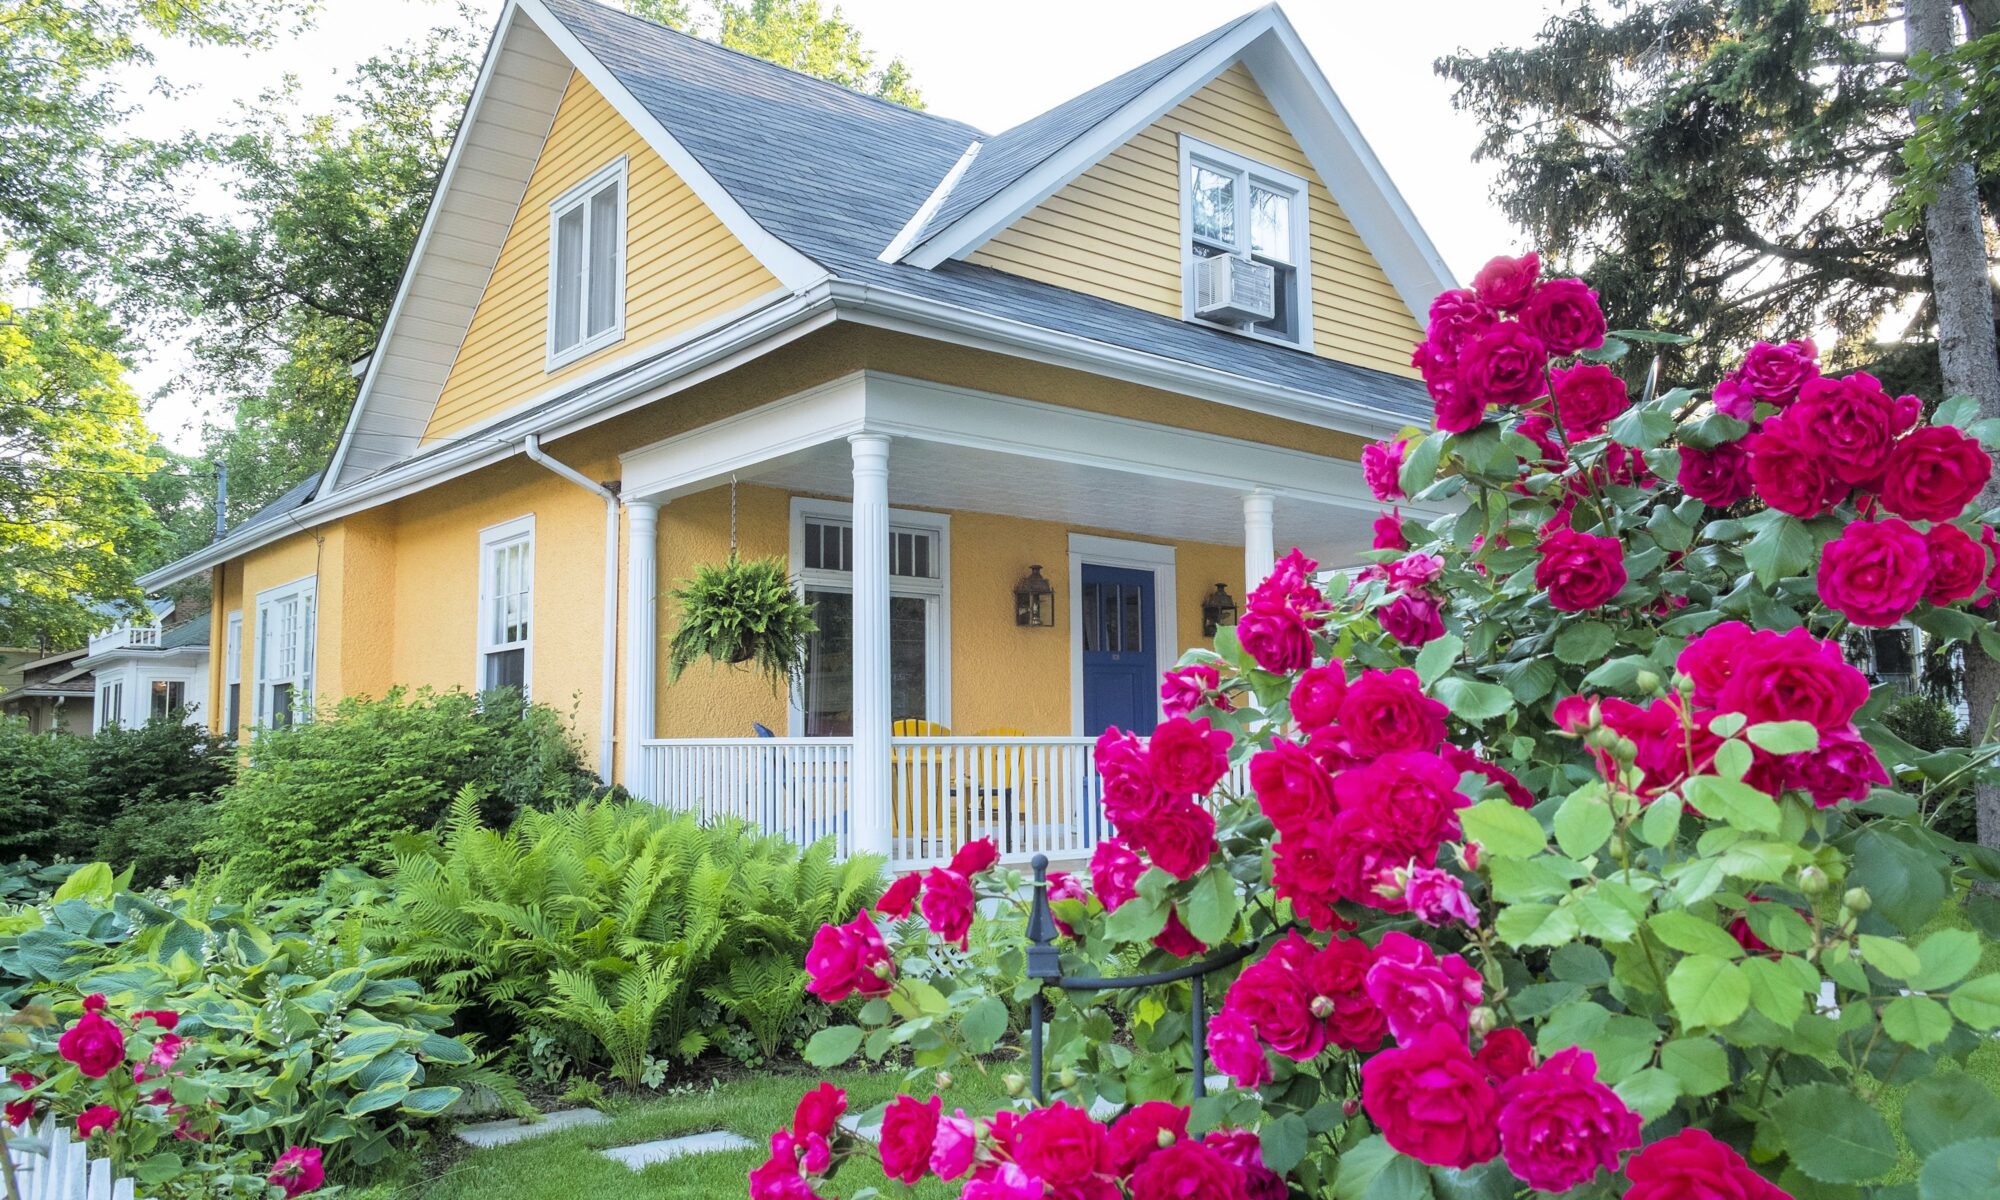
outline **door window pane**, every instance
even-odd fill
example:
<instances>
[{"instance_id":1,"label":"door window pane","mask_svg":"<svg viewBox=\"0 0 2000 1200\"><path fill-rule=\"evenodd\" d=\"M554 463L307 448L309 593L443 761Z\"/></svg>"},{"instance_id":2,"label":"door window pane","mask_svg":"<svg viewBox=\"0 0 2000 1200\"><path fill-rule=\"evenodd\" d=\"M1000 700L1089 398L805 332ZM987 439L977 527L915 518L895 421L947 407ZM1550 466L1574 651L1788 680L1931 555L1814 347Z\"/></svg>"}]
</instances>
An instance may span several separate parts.
<instances>
[{"instance_id":1,"label":"door window pane","mask_svg":"<svg viewBox=\"0 0 2000 1200\"><path fill-rule=\"evenodd\" d=\"M1102 589L1098 583L1090 582L1083 584L1081 591L1081 610L1078 615L1083 641L1083 648L1087 653L1105 650L1104 633L1101 620Z\"/></svg>"},{"instance_id":2,"label":"door window pane","mask_svg":"<svg viewBox=\"0 0 2000 1200\"><path fill-rule=\"evenodd\" d=\"M810 641L802 690L806 737L843 737L852 735L852 595L845 592L814 590L806 594L818 630Z\"/></svg>"},{"instance_id":3,"label":"door window pane","mask_svg":"<svg viewBox=\"0 0 2000 1200\"><path fill-rule=\"evenodd\" d=\"M894 596L890 604L891 694L892 720L927 720L929 715L928 694L928 601L920 597Z\"/></svg>"},{"instance_id":4,"label":"door window pane","mask_svg":"<svg viewBox=\"0 0 2000 1200\"><path fill-rule=\"evenodd\" d=\"M1236 240L1235 178L1196 164L1192 170L1192 216L1196 236L1233 244Z\"/></svg>"},{"instance_id":5,"label":"door window pane","mask_svg":"<svg viewBox=\"0 0 2000 1200\"><path fill-rule=\"evenodd\" d=\"M1123 608L1121 624L1121 652L1130 653L1144 651L1143 623L1141 608L1142 589L1135 586L1125 586L1120 589Z\"/></svg>"},{"instance_id":6,"label":"door window pane","mask_svg":"<svg viewBox=\"0 0 2000 1200\"><path fill-rule=\"evenodd\" d=\"M1290 261L1292 254L1290 229L1291 199L1288 195L1270 190L1253 184L1250 192L1251 248L1254 253Z\"/></svg>"}]
</instances>

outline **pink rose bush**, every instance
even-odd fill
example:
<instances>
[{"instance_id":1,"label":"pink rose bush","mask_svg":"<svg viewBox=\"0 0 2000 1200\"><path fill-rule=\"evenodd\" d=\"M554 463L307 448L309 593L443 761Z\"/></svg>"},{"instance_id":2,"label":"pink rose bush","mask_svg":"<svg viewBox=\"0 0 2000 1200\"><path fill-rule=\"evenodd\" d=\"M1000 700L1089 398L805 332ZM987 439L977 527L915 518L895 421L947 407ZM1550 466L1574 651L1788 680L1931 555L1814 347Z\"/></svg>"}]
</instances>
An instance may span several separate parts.
<instances>
[{"instance_id":1,"label":"pink rose bush","mask_svg":"<svg viewBox=\"0 0 2000 1200\"><path fill-rule=\"evenodd\" d=\"M1414 358L1435 408L1433 430L1405 429L1364 451L1361 480L1384 511L1338 571L1295 549L1249 590L1241 621L1167 672L1156 728L1105 731L1092 750L1100 820L1087 871L1049 876L1041 946L1071 979L1206 965L1199 1010L1185 977L1154 987L1072 993L1028 978L1012 948L991 965L960 954L963 903L929 907L930 885L896 881L883 914L923 916L886 930L865 912L815 944L814 991L849 1006L825 1034L824 1065L907 1045L913 1080L997 1068L1019 1104L969 1119L923 1089L888 1106L879 1148L833 1133L830 1156L779 1145L751 1182L758 1200L830 1195L822 1163L872 1153L897 1180L943 1178L973 1200L1490 1196L1617 1200L1777 1200L1906 1193L1888 1181L1915 1156L1919 1193L1942 1195L1994 1161L1983 1123L1946 1117L2000 1105L1978 1074L1954 1069L2000 1025L2000 975L1979 973L1983 936L1936 919L1970 879L2000 880L2000 862L1939 835L1936 814L1993 771L1997 749L1917 751L1880 723L1889 696L1849 658L1856 632L1913 623L1935 644L2000 655L1990 624L2000 587L2000 538L1979 506L1997 434L1962 401L1933 411L1861 372L1827 373L1811 342L1761 343L1703 388L1633 387L1632 350L1671 336L1610 329L1591 289L1527 256L1493 260L1467 288L1439 295ZM990 863L966 877L977 904L1025 927L1040 898L1016 866ZM1030 1080L1019 1029L1031 996L1049 1017L1042 1079ZM1898 1130L1878 1101L1887 1085L1926 1123ZM1233 1085L1195 1100L1195 1071Z\"/></svg>"}]
</instances>

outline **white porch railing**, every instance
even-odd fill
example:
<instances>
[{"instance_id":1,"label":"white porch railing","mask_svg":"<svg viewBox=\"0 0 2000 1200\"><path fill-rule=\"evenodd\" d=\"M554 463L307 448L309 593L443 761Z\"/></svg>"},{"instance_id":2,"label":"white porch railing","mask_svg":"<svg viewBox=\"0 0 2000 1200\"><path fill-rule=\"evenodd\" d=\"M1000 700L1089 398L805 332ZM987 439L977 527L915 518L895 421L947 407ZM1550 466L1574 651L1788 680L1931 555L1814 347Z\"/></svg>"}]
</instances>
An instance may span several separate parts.
<instances>
[{"instance_id":1,"label":"white porch railing","mask_svg":"<svg viewBox=\"0 0 2000 1200\"><path fill-rule=\"evenodd\" d=\"M914 736L892 738L890 782L891 859L899 870L942 863L964 842L990 836L1006 860L1023 861L1040 852L1056 859L1087 858L1100 838L1111 834L1102 810L1103 782L1093 765L1093 738ZM806 845L832 834L842 855L851 849L849 780L853 749L850 739L729 738L652 740L643 743L643 771L633 790L654 802L710 820L739 819ZM1238 791L1247 790L1247 769L1238 766L1223 786Z\"/></svg>"},{"instance_id":2,"label":"white porch railing","mask_svg":"<svg viewBox=\"0 0 2000 1200\"><path fill-rule=\"evenodd\" d=\"M131 1178L114 1179L110 1160L89 1158L87 1144L73 1140L69 1124L47 1117L36 1134L41 1150L16 1149L10 1154L22 1200L135 1200L135 1184Z\"/></svg>"}]
</instances>

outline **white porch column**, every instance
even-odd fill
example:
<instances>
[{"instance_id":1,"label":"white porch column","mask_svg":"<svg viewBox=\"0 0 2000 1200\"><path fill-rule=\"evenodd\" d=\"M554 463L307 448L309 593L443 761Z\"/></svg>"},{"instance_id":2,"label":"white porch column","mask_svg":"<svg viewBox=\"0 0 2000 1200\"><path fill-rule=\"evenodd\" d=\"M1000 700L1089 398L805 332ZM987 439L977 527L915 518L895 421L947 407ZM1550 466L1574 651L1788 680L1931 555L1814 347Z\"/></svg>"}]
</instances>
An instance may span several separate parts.
<instances>
[{"instance_id":1,"label":"white porch column","mask_svg":"<svg viewBox=\"0 0 2000 1200\"><path fill-rule=\"evenodd\" d=\"M657 802L666 798L646 794L650 783L645 779L643 741L654 737L656 728L657 598L658 589L657 536L659 501L639 498L627 503L627 659L625 709L624 785L633 792Z\"/></svg>"},{"instance_id":2,"label":"white porch column","mask_svg":"<svg viewBox=\"0 0 2000 1200\"><path fill-rule=\"evenodd\" d=\"M888 854L891 847L891 711L888 463L890 439L883 434L851 434L853 547L852 682L853 757L850 773L849 851Z\"/></svg>"},{"instance_id":3,"label":"white porch column","mask_svg":"<svg viewBox=\"0 0 2000 1200\"><path fill-rule=\"evenodd\" d=\"M1276 561L1273 526L1274 512L1274 497L1270 492L1258 489L1242 496L1244 519L1245 591L1253 590L1268 577Z\"/></svg>"}]
</instances>

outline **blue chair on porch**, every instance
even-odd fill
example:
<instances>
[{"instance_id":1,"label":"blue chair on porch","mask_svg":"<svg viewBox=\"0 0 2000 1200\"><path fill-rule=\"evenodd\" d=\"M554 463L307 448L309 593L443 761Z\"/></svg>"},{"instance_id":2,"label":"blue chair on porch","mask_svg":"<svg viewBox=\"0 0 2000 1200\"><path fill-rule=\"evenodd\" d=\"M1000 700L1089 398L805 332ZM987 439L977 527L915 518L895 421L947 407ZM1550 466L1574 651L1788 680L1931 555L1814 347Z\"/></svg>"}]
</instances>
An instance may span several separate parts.
<instances>
[{"instance_id":1,"label":"blue chair on porch","mask_svg":"<svg viewBox=\"0 0 2000 1200\"><path fill-rule=\"evenodd\" d=\"M773 786L764 792L765 818L762 825L766 831L777 832L783 823L783 814L788 796L794 789L794 781L788 778L774 778ZM803 829L790 831L801 846L808 846L835 830L819 828L816 822ZM759 739L775 739L777 734L761 722L752 722L754 736ZM847 818L844 808L837 821L839 840L846 841Z\"/></svg>"}]
</instances>

